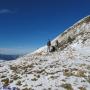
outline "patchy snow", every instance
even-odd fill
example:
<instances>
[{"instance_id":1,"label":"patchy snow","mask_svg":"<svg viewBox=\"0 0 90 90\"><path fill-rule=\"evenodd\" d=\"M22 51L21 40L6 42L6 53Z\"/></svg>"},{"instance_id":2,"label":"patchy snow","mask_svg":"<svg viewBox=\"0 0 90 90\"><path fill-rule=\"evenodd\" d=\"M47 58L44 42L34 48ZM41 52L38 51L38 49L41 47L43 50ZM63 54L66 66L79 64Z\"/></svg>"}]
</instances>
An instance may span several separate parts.
<instances>
[{"instance_id":1,"label":"patchy snow","mask_svg":"<svg viewBox=\"0 0 90 90\"><path fill-rule=\"evenodd\" d=\"M72 43L67 43L67 47L63 48L62 51L59 47L59 50L51 53L47 53L46 51L47 47L45 46L41 48L30 54L28 54L16 60L10 61L1 61L0 64L0 86L1 88L3 84L3 80L8 77L10 81L9 85L12 87L17 87L21 89L19 90L90 90L90 23L82 23L80 27L76 28L77 23L73 26L71 27L75 27L77 31L75 39ZM83 20L85 20L85 18L78 22L79 23ZM67 32L69 32L68 29ZM83 34L81 33L82 31L83 33ZM72 31L73 33L73 28ZM60 38L62 37L57 37Z\"/></svg>"}]
</instances>

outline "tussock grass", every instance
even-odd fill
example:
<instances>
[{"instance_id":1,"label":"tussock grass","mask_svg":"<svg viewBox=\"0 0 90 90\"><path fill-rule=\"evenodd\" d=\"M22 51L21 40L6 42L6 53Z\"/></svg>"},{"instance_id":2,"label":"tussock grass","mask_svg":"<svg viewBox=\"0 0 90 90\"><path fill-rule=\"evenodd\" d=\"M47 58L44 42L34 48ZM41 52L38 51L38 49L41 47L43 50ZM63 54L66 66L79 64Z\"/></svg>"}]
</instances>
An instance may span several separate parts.
<instances>
[{"instance_id":1,"label":"tussock grass","mask_svg":"<svg viewBox=\"0 0 90 90\"><path fill-rule=\"evenodd\" d=\"M72 85L67 83L66 84L62 84L61 87L65 88L67 90L73 90Z\"/></svg>"}]
</instances>

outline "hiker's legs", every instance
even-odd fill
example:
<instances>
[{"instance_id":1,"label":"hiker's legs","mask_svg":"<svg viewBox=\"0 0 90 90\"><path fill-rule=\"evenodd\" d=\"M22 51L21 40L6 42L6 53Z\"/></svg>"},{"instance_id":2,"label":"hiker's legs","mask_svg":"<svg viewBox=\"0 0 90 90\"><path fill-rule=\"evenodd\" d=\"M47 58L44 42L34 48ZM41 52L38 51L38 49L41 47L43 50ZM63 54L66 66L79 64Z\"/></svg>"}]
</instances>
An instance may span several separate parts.
<instances>
[{"instance_id":1,"label":"hiker's legs","mask_svg":"<svg viewBox=\"0 0 90 90\"><path fill-rule=\"evenodd\" d=\"M50 46L47 47L47 52L50 52Z\"/></svg>"}]
</instances>

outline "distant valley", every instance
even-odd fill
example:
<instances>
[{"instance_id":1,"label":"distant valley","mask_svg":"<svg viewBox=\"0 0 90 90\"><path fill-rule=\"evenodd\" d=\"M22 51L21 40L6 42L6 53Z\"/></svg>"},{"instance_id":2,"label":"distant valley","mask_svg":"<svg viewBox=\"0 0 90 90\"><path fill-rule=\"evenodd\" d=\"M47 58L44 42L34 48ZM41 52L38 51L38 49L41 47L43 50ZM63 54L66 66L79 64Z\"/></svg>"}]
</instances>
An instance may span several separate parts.
<instances>
[{"instance_id":1,"label":"distant valley","mask_svg":"<svg viewBox=\"0 0 90 90\"><path fill-rule=\"evenodd\" d=\"M0 54L0 60L14 60L20 57L21 56L23 55L10 55L4 54Z\"/></svg>"}]
</instances>

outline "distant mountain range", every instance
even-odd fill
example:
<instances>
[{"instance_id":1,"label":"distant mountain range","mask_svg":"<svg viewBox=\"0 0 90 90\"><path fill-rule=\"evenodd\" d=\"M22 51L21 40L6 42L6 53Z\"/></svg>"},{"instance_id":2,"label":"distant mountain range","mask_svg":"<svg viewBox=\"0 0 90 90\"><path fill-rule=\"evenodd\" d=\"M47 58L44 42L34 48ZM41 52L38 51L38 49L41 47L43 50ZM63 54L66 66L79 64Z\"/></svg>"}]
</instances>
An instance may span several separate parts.
<instances>
[{"instance_id":1,"label":"distant mountain range","mask_svg":"<svg viewBox=\"0 0 90 90\"><path fill-rule=\"evenodd\" d=\"M0 54L0 60L14 60L20 57L22 55L12 55Z\"/></svg>"}]
</instances>

